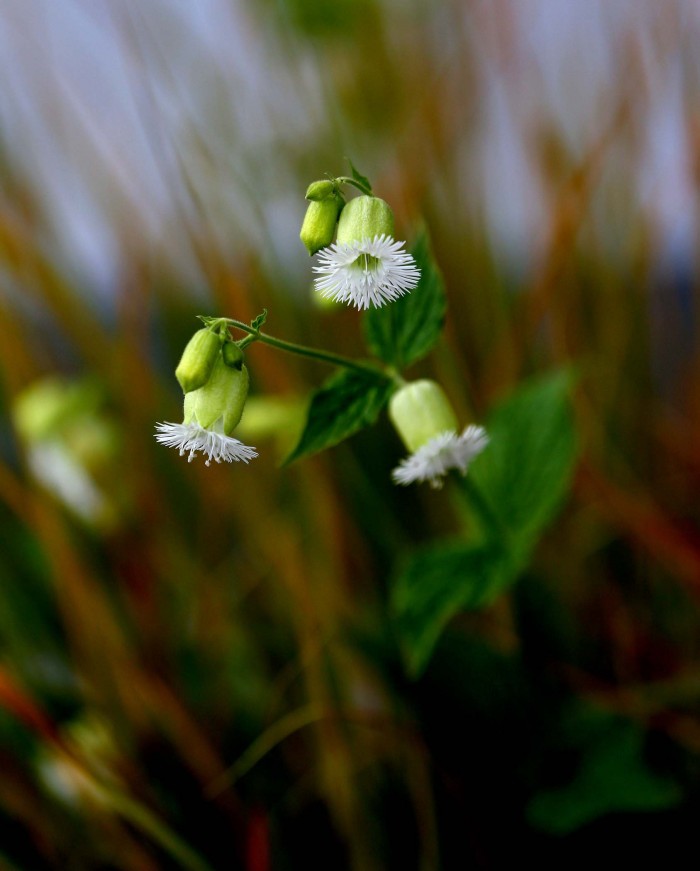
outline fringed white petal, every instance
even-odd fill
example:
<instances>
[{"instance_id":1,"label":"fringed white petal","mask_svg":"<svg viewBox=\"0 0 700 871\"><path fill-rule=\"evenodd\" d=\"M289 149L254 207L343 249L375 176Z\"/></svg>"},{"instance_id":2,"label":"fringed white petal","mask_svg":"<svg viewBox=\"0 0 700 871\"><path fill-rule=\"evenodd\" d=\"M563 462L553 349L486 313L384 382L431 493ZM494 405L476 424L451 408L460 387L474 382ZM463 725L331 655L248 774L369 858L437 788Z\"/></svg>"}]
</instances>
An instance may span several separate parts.
<instances>
[{"instance_id":1,"label":"fringed white petal","mask_svg":"<svg viewBox=\"0 0 700 871\"><path fill-rule=\"evenodd\" d=\"M212 460L218 463L240 461L247 463L258 455L255 449L224 433L204 428L196 423L159 423L156 427L157 433L155 437L158 442L166 446L178 449L181 457L188 453L188 463L193 460L197 452L201 452L207 456L205 465L209 466Z\"/></svg>"},{"instance_id":2,"label":"fringed white petal","mask_svg":"<svg viewBox=\"0 0 700 871\"><path fill-rule=\"evenodd\" d=\"M421 273L412 256L403 250L404 242L397 242L385 234L373 238L347 244L335 243L318 252L318 265L312 268L318 275L315 280L315 288L325 298L330 298L337 302L348 303L359 309L367 309L371 306L380 307L405 295L418 284Z\"/></svg>"},{"instance_id":3,"label":"fringed white petal","mask_svg":"<svg viewBox=\"0 0 700 871\"><path fill-rule=\"evenodd\" d=\"M416 482L428 481L433 488L442 488L444 476L453 468L465 476L470 463L483 449L488 443L489 439L484 429L476 425L468 425L460 435L451 431L444 432L433 438L400 463L392 472L392 478L396 484L407 485Z\"/></svg>"}]
</instances>

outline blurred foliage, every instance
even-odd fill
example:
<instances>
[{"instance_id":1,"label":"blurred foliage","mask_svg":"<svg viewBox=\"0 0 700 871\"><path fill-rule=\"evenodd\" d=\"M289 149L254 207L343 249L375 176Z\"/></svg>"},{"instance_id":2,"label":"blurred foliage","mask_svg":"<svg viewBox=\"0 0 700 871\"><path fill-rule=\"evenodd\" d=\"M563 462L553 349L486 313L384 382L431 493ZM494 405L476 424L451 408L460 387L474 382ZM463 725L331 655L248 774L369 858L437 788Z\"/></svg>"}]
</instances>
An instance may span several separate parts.
<instances>
[{"instance_id":1,"label":"blurred foliage","mask_svg":"<svg viewBox=\"0 0 700 871\"><path fill-rule=\"evenodd\" d=\"M311 863L353 871L507 868L527 857L548 868L604 861L672 865L692 847L700 799L700 543L698 507L700 420L697 326L698 15L690 4L511 2L281 2L185 4L15 0L0 24L0 63L5 84L0 109L0 765L0 865L12 869L298 869ZM462 422L487 422L492 442L463 484L442 490L394 487L389 475L403 451L377 400L375 425L322 454L279 467L301 430L300 404L333 375L325 366L254 344L247 353L253 393L244 419L261 456L247 467L190 465L152 439L155 421L179 419L181 397L172 372L200 313L250 319L266 306L270 333L356 357L372 352L443 384ZM317 306L310 298L310 260L298 240L307 184L327 171L341 173L349 153L393 207L404 238L430 238L435 262L428 310L404 300L417 328L398 336L373 314ZM495 546L494 526L514 539L512 549Z\"/></svg>"}]
</instances>

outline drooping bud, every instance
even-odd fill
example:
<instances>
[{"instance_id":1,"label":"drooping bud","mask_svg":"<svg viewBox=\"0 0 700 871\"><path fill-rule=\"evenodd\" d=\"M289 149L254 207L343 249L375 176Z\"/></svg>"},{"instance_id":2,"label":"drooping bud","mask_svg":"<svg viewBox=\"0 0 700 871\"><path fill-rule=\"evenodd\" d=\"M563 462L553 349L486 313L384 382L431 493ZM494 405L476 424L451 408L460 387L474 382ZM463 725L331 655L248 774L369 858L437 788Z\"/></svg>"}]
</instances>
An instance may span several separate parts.
<instances>
[{"instance_id":1,"label":"drooping bud","mask_svg":"<svg viewBox=\"0 0 700 871\"><path fill-rule=\"evenodd\" d=\"M373 238L377 236L388 236L393 238L394 230L394 222L393 213L389 205L382 199L372 196L363 195L350 200L345 206L342 212L338 223L337 242L347 244Z\"/></svg>"},{"instance_id":2,"label":"drooping bud","mask_svg":"<svg viewBox=\"0 0 700 871\"><path fill-rule=\"evenodd\" d=\"M449 431L456 432L458 424L456 415L445 393L437 383L428 379L422 379L410 383L399 389L392 397L389 404L389 416L397 431L409 451L414 452L436 436Z\"/></svg>"},{"instance_id":3,"label":"drooping bud","mask_svg":"<svg viewBox=\"0 0 700 871\"><path fill-rule=\"evenodd\" d=\"M306 212L300 233L301 240L311 255L332 243L339 214L343 208L344 201L340 195L334 194L324 199L310 202Z\"/></svg>"},{"instance_id":4,"label":"drooping bud","mask_svg":"<svg viewBox=\"0 0 700 871\"><path fill-rule=\"evenodd\" d=\"M305 198L310 201L321 201L332 197L338 194L337 186L330 180L320 180L311 183L306 191Z\"/></svg>"},{"instance_id":5,"label":"drooping bud","mask_svg":"<svg viewBox=\"0 0 700 871\"><path fill-rule=\"evenodd\" d=\"M186 346L175 372L176 377L185 394L198 389L205 385L209 379L220 351L222 339L219 334L207 328L203 328L195 333Z\"/></svg>"},{"instance_id":6,"label":"drooping bud","mask_svg":"<svg viewBox=\"0 0 700 871\"><path fill-rule=\"evenodd\" d=\"M240 369L231 368L224 363L223 356L218 355L208 380L204 386L197 390L187 393L184 403L184 423L196 421L203 429L212 429L217 424L227 436L232 433L241 418L248 393L249 381L248 369L243 364Z\"/></svg>"},{"instance_id":7,"label":"drooping bud","mask_svg":"<svg viewBox=\"0 0 700 871\"><path fill-rule=\"evenodd\" d=\"M226 341L222 347L222 357L225 364L228 367L240 370L243 364L244 359L244 355L241 349L236 343L232 342Z\"/></svg>"}]
</instances>

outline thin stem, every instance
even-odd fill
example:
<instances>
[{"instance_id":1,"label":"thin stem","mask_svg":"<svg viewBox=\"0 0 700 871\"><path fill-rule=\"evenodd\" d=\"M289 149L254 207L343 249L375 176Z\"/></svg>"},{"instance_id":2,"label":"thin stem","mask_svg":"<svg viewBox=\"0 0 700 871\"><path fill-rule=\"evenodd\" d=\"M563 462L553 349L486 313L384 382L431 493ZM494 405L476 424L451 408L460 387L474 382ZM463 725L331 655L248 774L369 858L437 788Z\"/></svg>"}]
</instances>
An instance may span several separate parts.
<instances>
[{"instance_id":1,"label":"thin stem","mask_svg":"<svg viewBox=\"0 0 700 871\"><path fill-rule=\"evenodd\" d=\"M240 349L244 350L247 346L256 341L257 337L255 334L252 334L247 336L243 339L238 342L237 343Z\"/></svg>"},{"instance_id":2,"label":"thin stem","mask_svg":"<svg viewBox=\"0 0 700 871\"><path fill-rule=\"evenodd\" d=\"M343 176L335 177L334 181L341 184L349 184L355 187L363 193L367 195L372 196L372 189L351 177Z\"/></svg>"},{"instance_id":3,"label":"thin stem","mask_svg":"<svg viewBox=\"0 0 700 871\"><path fill-rule=\"evenodd\" d=\"M460 481L462 489L472 507L478 516L483 526L496 538L505 543L509 537L509 533L501 521L495 514L479 488L474 482L471 477L467 476Z\"/></svg>"},{"instance_id":4,"label":"thin stem","mask_svg":"<svg viewBox=\"0 0 700 871\"><path fill-rule=\"evenodd\" d=\"M180 867L189 871L212 871L211 866L195 852L173 831L145 806L125 795L96 782L91 785L100 798L119 815L156 842L166 852L179 863Z\"/></svg>"},{"instance_id":5,"label":"thin stem","mask_svg":"<svg viewBox=\"0 0 700 871\"><path fill-rule=\"evenodd\" d=\"M341 355L331 352L286 341L257 330L241 321L226 318L228 325L246 332L255 340L287 352L361 372L365 373L369 372L375 375L379 375L385 378L389 377L384 371L374 365L359 363Z\"/></svg>"}]
</instances>

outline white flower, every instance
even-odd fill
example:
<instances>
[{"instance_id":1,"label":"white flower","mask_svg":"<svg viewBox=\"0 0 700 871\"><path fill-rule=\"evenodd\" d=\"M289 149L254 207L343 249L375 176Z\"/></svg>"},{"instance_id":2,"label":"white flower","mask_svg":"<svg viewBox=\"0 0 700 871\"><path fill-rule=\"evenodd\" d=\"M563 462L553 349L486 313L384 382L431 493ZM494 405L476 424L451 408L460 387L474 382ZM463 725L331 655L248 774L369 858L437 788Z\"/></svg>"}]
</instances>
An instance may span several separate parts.
<instances>
[{"instance_id":1,"label":"white flower","mask_svg":"<svg viewBox=\"0 0 700 871\"><path fill-rule=\"evenodd\" d=\"M451 469L456 469L464 476L470 463L488 443L489 439L483 427L471 424L459 435L453 431L446 431L434 437L401 462L397 468L392 471L392 478L398 484L407 485L414 482L428 481L433 488L442 488L443 478Z\"/></svg>"},{"instance_id":2,"label":"white flower","mask_svg":"<svg viewBox=\"0 0 700 871\"><path fill-rule=\"evenodd\" d=\"M212 458L216 463L238 461L247 463L258 455L255 449L244 444L238 440L225 434L221 420L219 420L209 430L194 422L177 424L173 423L159 423L156 428L158 433L155 437L159 443L178 449L181 456L189 451L188 462L193 460L197 450L208 456L205 465L209 466Z\"/></svg>"},{"instance_id":3,"label":"white flower","mask_svg":"<svg viewBox=\"0 0 700 871\"><path fill-rule=\"evenodd\" d=\"M319 275L315 279L315 286L324 298L331 298L335 301L349 303L359 309L368 309L371 304L378 307L397 299L415 287L420 279L420 269L416 266L414 258L403 250L404 242L396 242L389 236L384 234L349 243L335 243L318 252L318 265L312 268Z\"/></svg>"}]
</instances>

